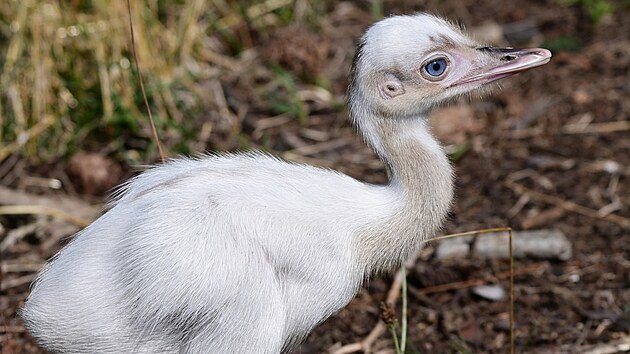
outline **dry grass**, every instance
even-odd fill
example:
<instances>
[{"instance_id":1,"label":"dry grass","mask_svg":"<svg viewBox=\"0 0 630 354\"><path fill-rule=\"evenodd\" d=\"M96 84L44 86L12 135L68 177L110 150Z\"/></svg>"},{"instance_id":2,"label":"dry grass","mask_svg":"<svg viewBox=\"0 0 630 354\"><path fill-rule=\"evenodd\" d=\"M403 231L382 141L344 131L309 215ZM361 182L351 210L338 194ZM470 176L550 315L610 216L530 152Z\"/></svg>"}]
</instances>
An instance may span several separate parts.
<instances>
[{"instance_id":1,"label":"dry grass","mask_svg":"<svg viewBox=\"0 0 630 354\"><path fill-rule=\"evenodd\" d=\"M143 108L130 46L127 9L125 1L69 1L7 0L0 3L0 40L8 44L0 52L1 77L0 81L0 161L12 153L34 161L53 161L79 148L117 154L132 165L156 160L155 146L151 142L149 126ZM255 42L267 36L273 28L293 22L311 22L320 7L317 2L282 0L226 2L222 0L132 2L132 13L141 68L160 135L171 154L190 153L214 148L217 140L209 138L214 134L237 143L219 144L218 148L237 148L250 143L237 141L244 115L250 110L305 116L303 112L291 108L303 106L293 84L293 74L280 70L272 71L259 63L254 47ZM222 84L228 82L232 87L253 89L252 80L270 83L257 92L251 92L249 106L237 107L231 104ZM242 71L251 71L252 82L233 83Z\"/></svg>"}]
</instances>

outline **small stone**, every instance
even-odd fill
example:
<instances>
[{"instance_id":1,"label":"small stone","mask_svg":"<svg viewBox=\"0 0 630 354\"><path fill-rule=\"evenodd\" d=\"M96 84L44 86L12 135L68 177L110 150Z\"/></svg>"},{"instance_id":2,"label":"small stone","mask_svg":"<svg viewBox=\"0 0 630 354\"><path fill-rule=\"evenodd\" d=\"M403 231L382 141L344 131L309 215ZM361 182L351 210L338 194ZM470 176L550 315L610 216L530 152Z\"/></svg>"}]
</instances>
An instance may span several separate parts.
<instances>
[{"instance_id":1,"label":"small stone","mask_svg":"<svg viewBox=\"0 0 630 354\"><path fill-rule=\"evenodd\" d=\"M572 98L573 102L579 105L583 105L588 104L592 102L592 97L586 90L580 89L576 89L572 94Z\"/></svg>"},{"instance_id":2,"label":"small stone","mask_svg":"<svg viewBox=\"0 0 630 354\"><path fill-rule=\"evenodd\" d=\"M510 322L508 318L504 318L506 319L500 319L500 320L496 322L494 326L496 330L501 331L506 331L506 332L510 330Z\"/></svg>"},{"instance_id":3,"label":"small stone","mask_svg":"<svg viewBox=\"0 0 630 354\"><path fill-rule=\"evenodd\" d=\"M472 289L472 292L476 295L487 300L494 301L502 301L505 297L505 292L501 286L495 285L482 285L484 286L479 286Z\"/></svg>"},{"instance_id":4,"label":"small stone","mask_svg":"<svg viewBox=\"0 0 630 354\"><path fill-rule=\"evenodd\" d=\"M476 345L480 345L483 341L483 332L479 326L476 322L470 322L460 329L459 333L461 338L467 342Z\"/></svg>"}]
</instances>

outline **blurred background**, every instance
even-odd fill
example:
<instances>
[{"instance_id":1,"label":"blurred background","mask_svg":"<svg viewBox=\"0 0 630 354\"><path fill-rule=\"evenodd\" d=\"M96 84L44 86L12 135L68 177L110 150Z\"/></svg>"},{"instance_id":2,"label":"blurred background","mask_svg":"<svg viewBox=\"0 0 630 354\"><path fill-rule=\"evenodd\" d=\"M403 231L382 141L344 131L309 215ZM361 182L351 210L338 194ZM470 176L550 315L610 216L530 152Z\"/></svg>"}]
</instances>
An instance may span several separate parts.
<instances>
[{"instance_id":1,"label":"blurred background","mask_svg":"<svg viewBox=\"0 0 630 354\"><path fill-rule=\"evenodd\" d=\"M276 0L259 1L187 0L132 1L132 13L141 72L159 135L168 157L206 152L264 150L292 161L333 168L370 183L386 183L385 167L355 134L348 122L344 103L348 71L358 38L371 23L387 15L428 11L456 21L481 42L500 46L536 46L550 49L555 55L548 65L506 80L492 95L459 100L432 113L432 127L450 154L457 173L456 203L443 233L509 226L525 234L533 232L547 237L531 252L516 258L516 349L522 353L615 353L618 344L630 341L630 0L563 0L505 1L487 0L380 1ZM45 261L67 242L71 235L99 215L110 190L159 158L144 105L132 53L126 1L100 1L3 0L0 4L0 343L1 353L41 353L23 327L16 311L28 295L28 285ZM436 241L426 246L410 273L409 353L505 353L509 340L506 259L474 252L447 257ZM363 339L379 321L379 303L384 300L392 279L386 276L369 283L348 307L321 325L295 353L332 353L340 347ZM393 352L392 339L385 333L373 345L374 352Z\"/></svg>"}]
</instances>

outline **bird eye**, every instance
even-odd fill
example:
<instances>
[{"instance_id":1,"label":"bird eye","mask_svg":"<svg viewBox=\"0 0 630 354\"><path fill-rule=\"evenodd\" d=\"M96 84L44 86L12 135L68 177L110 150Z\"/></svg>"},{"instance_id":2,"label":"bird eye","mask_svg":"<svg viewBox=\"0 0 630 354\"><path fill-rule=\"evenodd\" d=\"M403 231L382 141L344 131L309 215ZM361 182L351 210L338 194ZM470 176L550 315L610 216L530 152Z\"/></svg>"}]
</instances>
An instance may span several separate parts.
<instances>
[{"instance_id":1,"label":"bird eye","mask_svg":"<svg viewBox=\"0 0 630 354\"><path fill-rule=\"evenodd\" d=\"M426 73L433 77L437 77L441 75L445 72L447 64L445 59L440 58L431 61L427 64L425 65L424 69Z\"/></svg>"}]
</instances>

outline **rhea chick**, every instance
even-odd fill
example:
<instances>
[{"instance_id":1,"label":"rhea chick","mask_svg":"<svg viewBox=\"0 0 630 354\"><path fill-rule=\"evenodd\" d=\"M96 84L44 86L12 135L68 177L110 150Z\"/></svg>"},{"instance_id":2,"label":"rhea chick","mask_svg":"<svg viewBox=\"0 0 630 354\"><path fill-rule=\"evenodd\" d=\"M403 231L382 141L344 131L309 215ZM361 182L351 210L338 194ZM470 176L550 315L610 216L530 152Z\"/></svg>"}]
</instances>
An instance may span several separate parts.
<instances>
[{"instance_id":1,"label":"rhea chick","mask_svg":"<svg viewBox=\"0 0 630 354\"><path fill-rule=\"evenodd\" d=\"M453 179L449 161L427 127L428 110L458 95L468 93L496 80L547 63L552 55L546 49L499 49L479 45L445 20L426 14L385 18L368 29L360 42L352 68L348 99L350 116L360 134L384 162L391 178L387 185L371 185L330 170L286 162L262 153L213 155L194 159L178 159L151 169L129 181L111 203L109 211L78 234L39 274L22 314L29 331L47 351L63 353L286 353L302 341L315 326L345 306L373 273L395 269L438 231L452 203Z\"/></svg>"}]
</instances>

